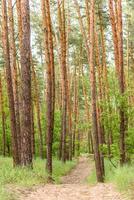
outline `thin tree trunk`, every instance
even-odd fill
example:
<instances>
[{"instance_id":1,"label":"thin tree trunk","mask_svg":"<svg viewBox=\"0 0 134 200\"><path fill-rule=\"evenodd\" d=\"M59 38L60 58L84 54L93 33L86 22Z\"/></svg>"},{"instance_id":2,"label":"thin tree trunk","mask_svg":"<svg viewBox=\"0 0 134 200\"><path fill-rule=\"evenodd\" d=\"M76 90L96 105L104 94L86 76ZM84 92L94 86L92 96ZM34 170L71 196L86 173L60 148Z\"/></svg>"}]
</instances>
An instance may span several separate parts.
<instances>
[{"instance_id":1,"label":"thin tree trunk","mask_svg":"<svg viewBox=\"0 0 134 200\"><path fill-rule=\"evenodd\" d=\"M94 14L95 4L94 0L91 0L90 9L90 75L91 93L91 98L92 116L92 122L93 128L92 126L93 141L94 149L95 163L96 169L97 179L99 182L103 182L103 175L101 166L101 162L99 148L98 131L97 115L96 104L96 79L95 74L94 57L94 23Z\"/></svg>"},{"instance_id":2,"label":"thin tree trunk","mask_svg":"<svg viewBox=\"0 0 134 200\"><path fill-rule=\"evenodd\" d=\"M3 91L2 78L0 73L0 108L1 114L2 128L2 143L3 147L2 152L3 150L3 155L5 158L6 154L6 137L5 122L5 115L4 106L3 95Z\"/></svg>"},{"instance_id":3,"label":"thin tree trunk","mask_svg":"<svg viewBox=\"0 0 134 200\"><path fill-rule=\"evenodd\" d=\"M34 123L34 106L32 101L31 105L32 103L31 108L31 142L32 156L34 157L36 153L35 148L35 136Z\"/></svg>"},{"instance_id":4,"label":"thin tree trunk","mask_svg":"<svg viewBox=\"0 0 134 200\"><path fill-rule=\"evenodd\" d=\"M38 126L39 138L39 142L40 156L42 160L44 158L43 153L43 138L42 133L41 120L40 109L39 94L39 88L38 88L39 86L37 82L36 72L35 71L34 66L32 66L33 76L34 85L35 95L35 102L37 114L37 122Z\"/></svg>"},{"instance_id":5,"label":"thin tree trunk","mask_svg":"<svg viewBox=\"0 0 134 200\"><path fill-rule=\"evenodd\" d=\"M73 156L77 155L76 154L76 137L77 123L77 77L76 79L77 74L76 76L77 72L76 65L75 68L74 71L75 69L74 76L74 112L73 110L74 114L74 122L73 137Z\"/></svg>"},{"instance_id":6,"label":"thin tree trunk","mask_svg":"<svg viewBox=\"0 0 134 200\"><path fill-rule=\"evenodd\" d=\"M69 2L68 0L68 5L67 20L67 43L66 47L67 51L66 49L67 55L67 73L68 77L67 82L67 95L68 95L67 99L67 103L68 119L68 124L69 140L69 160L72 160L72 114L71 110L72 112L71 99L71 74L70 69L69 54L69 36L71 31L70 22L70 7Z\"/></svg>"}]
</instances>

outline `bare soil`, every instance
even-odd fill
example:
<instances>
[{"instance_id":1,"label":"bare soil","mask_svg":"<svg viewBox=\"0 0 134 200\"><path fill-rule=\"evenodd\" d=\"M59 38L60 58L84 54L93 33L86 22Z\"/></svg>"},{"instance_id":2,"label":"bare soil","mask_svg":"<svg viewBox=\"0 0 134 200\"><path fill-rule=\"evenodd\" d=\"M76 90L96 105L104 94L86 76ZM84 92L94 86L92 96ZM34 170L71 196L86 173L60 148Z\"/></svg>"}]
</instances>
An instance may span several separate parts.
<instances>
[{"instance_id":1,"label":"bare soil","mask_svg":"<svg viewBox=\"0 0 134 200\"><path fill-rule=\"evenodd\" d=\"M94 186L90 186L86 183L86 179L90 174L91 173L94 166L93 167L93 163L91 160L90 162L88 158L82 157L84 158L80 158L80 159L77 166L67 175L63 177L61 181L62 183L58 185L52 184L48 184L44 186L42 186L26 192L26 190L22 195L22 192L20 196L20 200L125 200L125 199L120 193L116 191L115 187L111 184L107 183L98 184Z\"/></svg>"}]
</instances>

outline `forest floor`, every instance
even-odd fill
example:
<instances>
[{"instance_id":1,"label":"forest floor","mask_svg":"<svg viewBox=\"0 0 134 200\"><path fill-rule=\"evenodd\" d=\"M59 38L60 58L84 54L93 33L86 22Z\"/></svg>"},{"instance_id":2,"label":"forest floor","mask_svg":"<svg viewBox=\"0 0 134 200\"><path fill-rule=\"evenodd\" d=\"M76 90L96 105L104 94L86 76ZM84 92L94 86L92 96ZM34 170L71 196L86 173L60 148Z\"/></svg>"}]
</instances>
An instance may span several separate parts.
<instances>
[{"instance_id":1,"label":"forest floor","mask_svg":"<svg viewBox=\"0 0 134 200\"><path fill-rule=\"evenodd\" d=\"M85 157L81 157L77 165L68 175L64 176L61 180L61 184L47 184L44 186L37 187L30 190L25 191L21 191L19 197L20 195L20 200L125 200L125 198L118 192L117 192L115 187L110 183L100 183L93 186L89 186L87 182L87 177L91 174L94 167L93 161L89 161L89 159Z\"/></svg>"}]
</instances>

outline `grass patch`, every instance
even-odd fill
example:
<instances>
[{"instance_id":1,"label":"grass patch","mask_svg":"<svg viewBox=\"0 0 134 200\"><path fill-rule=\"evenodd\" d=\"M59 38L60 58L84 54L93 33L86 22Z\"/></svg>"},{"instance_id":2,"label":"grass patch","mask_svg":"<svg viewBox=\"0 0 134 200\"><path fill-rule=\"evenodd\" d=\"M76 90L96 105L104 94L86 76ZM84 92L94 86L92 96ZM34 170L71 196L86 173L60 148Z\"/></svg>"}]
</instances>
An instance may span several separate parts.
<instances>
[{"instance_id":1,"label":"grass patch","mask_svg":"<svg viewBox=\"0 0 134 200\"><path fill-rule=\"evenodd\" d=\"M87 182L91 185L95 185L97 183L96 172L94 169L88 178L87 176Z\"/></svg>"},{"instance_id":2,"label":"grass patch","mask_svg":"<svg viewBox=\"0 0 134 200\"><path fill-rule=\"evenodd\" d=\"M45 169L45 160L38 159L34 160L33 165L33 170L25 168L13 168L12 163L12 159L10 158L6 158L0 157L0 199L5 200L14 200L14 197L11 196L11 194L8 194L5 188L6 188L6 185L11 184L18 186L30 187L41 184L45 184L47 180L47 173ZM53 163L53 178L57 184L58 182L59 184L61 176L65 175L67 173L76 165L76 161L69 161L64 164L60 161L54 158Z\"/></svg>"},{"instance_id":3,"label":"grass patch","mask_svg":"<svg viewBox=\"0 0 134 200\"><path fill-rule=\"evenodd\" d=\"M132 193L134 189L134 164L128 165L126 164L125 166L121 167L119 166L116 168L111 164L109 160L105 160L105 182L111 182L115 184L117 188L120 192L126 192L127 195L132 195ZM88 183L93 185L97 183L95 170L93 170L92 174L87 178Z\"/></svg>"}]
</instances>

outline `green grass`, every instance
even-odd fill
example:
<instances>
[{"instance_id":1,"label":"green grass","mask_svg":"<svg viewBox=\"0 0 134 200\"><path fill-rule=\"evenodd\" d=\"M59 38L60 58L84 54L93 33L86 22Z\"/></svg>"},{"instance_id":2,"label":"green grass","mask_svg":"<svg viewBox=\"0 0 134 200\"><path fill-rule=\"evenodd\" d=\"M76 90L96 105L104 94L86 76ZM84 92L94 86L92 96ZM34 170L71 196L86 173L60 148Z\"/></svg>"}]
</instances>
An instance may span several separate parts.
<instances>
[{"instance_id":1,"label":"green grass","mask_svg":"<svg viewBox=\"0 0 134 200\"><path fill-rule=\"evenodd\" d=\"M6 158L0 157L0 199L3 200L12 200L15 198L10 195L12 194L8 194L5 188L7 187L5 186L11 184L13 185L27 187L31 187L36 185L45 184L47 180L47 173L45 169L45 161L40 159L36 159L33 164L33 170L25 168L13 168L12 165L12 159L10 158ZM76 165L76 161L72 161L72 162L69 161L64 164L61 161L57 160L54 157L53 166L53 178L57 184L58 182L59 184L61 176L65 175L67 173Z\"/></svg>"},{"instance_id":2,"label":"green grass","mask_svg":"<svg viewBox=\"0 0 134 200\"><path fill-rule=\"evenodd\" d=\"M117 168L113 167L113 165L107 160L105 160L105 182L111 182L115 184L117 188L120 192L126 192L128 195L133 192L134 188L134 164L128 165L126 165L122 167L118 166ZM93 170L92 174L87 178L88 183L93 185L97 183L95 170Z\"/></svg>"},{"instance_id":3,"label":"green grass","mask_svg":"<svg viewBox=\"0 0 134 200\"><path fill-rule=\"evenodd\" d=\"M94 169L88 178L87 176L87 182L91 185L95 185L97 183L96 174L95 170Z\"/></svg>"}]
</instances>

